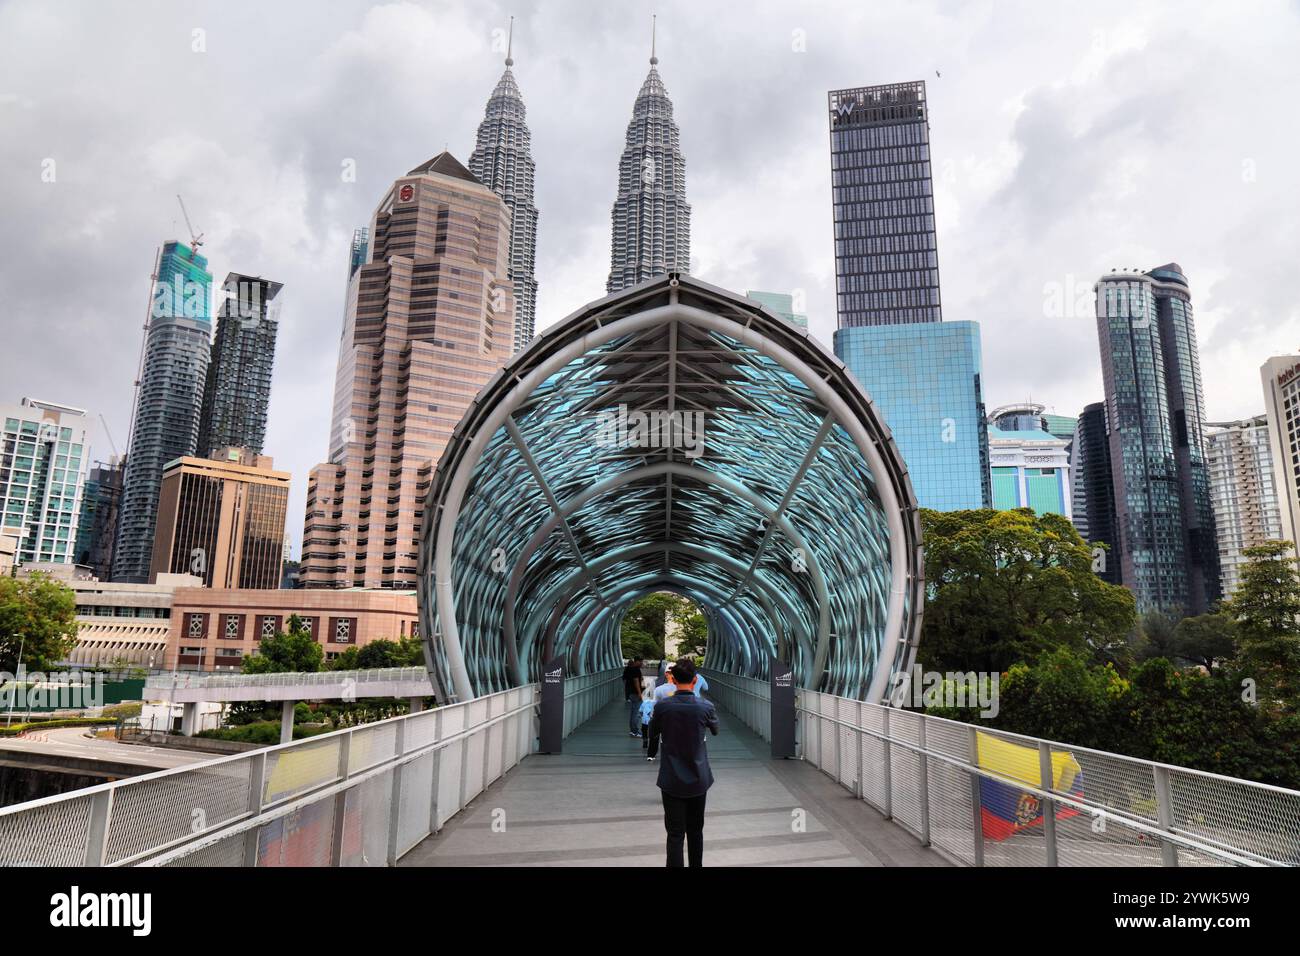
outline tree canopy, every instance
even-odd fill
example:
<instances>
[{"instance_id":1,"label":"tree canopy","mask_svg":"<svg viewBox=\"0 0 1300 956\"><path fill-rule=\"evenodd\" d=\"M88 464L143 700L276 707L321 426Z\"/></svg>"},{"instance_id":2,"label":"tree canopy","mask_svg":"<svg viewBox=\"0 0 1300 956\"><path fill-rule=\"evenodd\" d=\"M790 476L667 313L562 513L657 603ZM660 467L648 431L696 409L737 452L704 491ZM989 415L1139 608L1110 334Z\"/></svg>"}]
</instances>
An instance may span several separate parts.
<instances>
[{"instance_id":1,"label":"tree canopy","mask_svg":"<svg viewBox=\"0 0 1300 956\"><path fill-rule=\"evenodd\" d=\"M919 652L922 662L931 668L998 672L1063 646L1082 651L1123 646L1135 622L1135 603L1129 590L1103 581L1093 570L1093 551L1064 516L1053 514L1036 515L1028 508L1009 511L979 510L944 512L921 510L927 594Z\"/></svg>"},{"instance_id":2,"label":"tree canopy","mask_svg":"<svg viewBox=\"0 0 1300 956\"><path fill-rule=\"evenodd\" d=\"M75 646L77 630L75 593L45 573L35 573L25 578L0 577L0 670L16 674L20 649L27 671L48 671L67 658Z\"/></svg>"}]
</instances>

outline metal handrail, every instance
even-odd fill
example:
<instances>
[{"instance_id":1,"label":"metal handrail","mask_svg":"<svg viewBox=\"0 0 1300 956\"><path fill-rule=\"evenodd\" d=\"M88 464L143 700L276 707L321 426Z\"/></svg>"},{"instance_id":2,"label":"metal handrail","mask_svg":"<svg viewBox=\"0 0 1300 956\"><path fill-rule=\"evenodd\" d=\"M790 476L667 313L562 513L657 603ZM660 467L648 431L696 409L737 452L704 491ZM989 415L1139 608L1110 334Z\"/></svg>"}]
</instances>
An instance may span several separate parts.
<instances>
[{"instance_id":1,"label":"metal handrail","mask_svg":"<svg viewBox=\"0 0 1300 956\"><path fill-rule=\"evenodd\" d=\"M983 862L983 847L979 821L979 780L991 780L1042 800L1045 833L1052 844L1048 851L1049 865L1055 865L1055 808L1070 808L1095 820L1110 821L1159 841L1166 865L1178 864L1176 846L1226 863L1245 866L1288 865L1283 861L1209 835L1189 831L1175 822L1170 801L1169 782L1172 774L1198 784L1242 788L1264 805L1272 798L1275 810L1283 811L1300 826L1300 793L1283 787L1048 740L861 701L800 689L795 709L801 722L822 721L836 728L837 735L847 732L877 740L883 754L886 791L884 813L891 818L889 791L894 749L913 753L919 760L921 832L923 842L929 843L929 813L926 769L932 761L958 770L970 778L975 819L974 828L976 866ZM1154 814L1143 816L1043 786L1036 786L973 761L977 733L1036 750L1040 755L1040 782L1047 776L1045 767L1053 751L1118 763L1151 781L1156 807ZM766 681L708 670L709 679L721 689L749 698L731 709L763 736L761 721L766 709ZM839 780L842 768L838 735L833 768L827 768L820 735L815 736L817 754L813 755L807 741L799 741L800 757ZM942 727L950 732L946 736L970 741L965 758L927 745L926 727L932 734ZM905 713L916 720L914 741L891 732L890 714ZM860 743L854 794L867 800L862 775ZM859 708L857 723L837 716L842 702ZM867 726L863 718L868 709L882 715L880 730ZM835 701L834 714L808 704L810 694L820 702ZM1275 804L1279 796L1295 802L1291 809Z\"/></svg>"}]
</instances>

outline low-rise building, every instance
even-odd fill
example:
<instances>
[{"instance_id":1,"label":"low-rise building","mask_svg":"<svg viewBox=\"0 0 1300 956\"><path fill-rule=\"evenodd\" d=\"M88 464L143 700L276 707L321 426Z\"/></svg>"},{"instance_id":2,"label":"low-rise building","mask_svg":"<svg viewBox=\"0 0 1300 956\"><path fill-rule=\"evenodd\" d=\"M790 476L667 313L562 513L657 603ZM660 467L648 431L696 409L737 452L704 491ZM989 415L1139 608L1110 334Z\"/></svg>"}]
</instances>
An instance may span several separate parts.
<instances>
[{"instance_id":1,"label":"low-rise building","mask_svg":"<svg viewBox=\"0 0 1300 956\"><path fill-rule=\"evenodd\" d=\"M382 638L395 641L418 634L418 615L415 592L386 589L210 589L197 587L177 589L173 602L165 665L167 669L191 670L240 670L245 657L257 653L262 639L287 629L290 616L298 615L305 629L322 645L327 662L347 650Z\"/></svg>"},{"instance_id":2,"label":"low-rise building","mask_svg":"<svg viewBox=\"0 0 1300 956\"><path fill-rule=\"evenodd\" d=\"M69 566L61 581L73 590L76 596L77 644L67 659L72 665L110 667L125 666L162 670L170 629L173 596L179 586L192 587L200 583L194 576L163 574L155 584L102 582L88 576L79 576L78 566ZM41 569L24 567L25 572Z\"/></svg>"}]
</instances>

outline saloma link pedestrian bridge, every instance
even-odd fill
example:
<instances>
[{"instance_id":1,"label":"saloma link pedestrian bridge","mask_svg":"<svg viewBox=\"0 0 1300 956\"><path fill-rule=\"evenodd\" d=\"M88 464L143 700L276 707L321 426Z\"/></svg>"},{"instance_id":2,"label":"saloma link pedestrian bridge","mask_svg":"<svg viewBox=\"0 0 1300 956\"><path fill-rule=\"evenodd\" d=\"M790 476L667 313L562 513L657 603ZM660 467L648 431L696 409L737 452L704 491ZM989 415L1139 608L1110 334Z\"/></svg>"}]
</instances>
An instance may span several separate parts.
<instances>
[{"instance_id":1,"label":"saloma link pedestrian bridge","mask_svg":"<svg viewBox=\"0 0 1300 956\"><path fill-rule=\"evenodd\" d=\"M704 834L709 865L1286 865L1298 860L1300 792L958 723L886 706L886 691L913 663L924 602L917 510L905 467L866 393L816 340L754 303L686 277L668 276L600 300L541 334L484 388L441 458L423 515L421 610L430 682L439 705L423 712L0 809L0 863L47 865L662 865L664 829L654 770L631 737L622 685L621 620L639 596L669 590L697 602L710 624L705 673L724 731L707 742L715 776ZM277 690L285 699L311 698L310 677L299 691Z\"/></svg>"}]
</instances>

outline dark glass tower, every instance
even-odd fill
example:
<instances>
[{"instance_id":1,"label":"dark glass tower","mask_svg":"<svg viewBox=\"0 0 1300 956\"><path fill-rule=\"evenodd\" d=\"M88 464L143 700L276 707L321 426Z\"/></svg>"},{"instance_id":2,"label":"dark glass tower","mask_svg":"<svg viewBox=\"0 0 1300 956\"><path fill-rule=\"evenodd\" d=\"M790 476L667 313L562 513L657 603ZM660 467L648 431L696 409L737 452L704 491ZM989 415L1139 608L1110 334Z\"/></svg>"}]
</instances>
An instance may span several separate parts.
<instances>
[{"instance_id":1,"label":"dark glass tower","mask_svg":"<svg viewBox=\"0 0 1300 956\"><path fill-rule=\"evenodd\" d=\"M215 448L244 447L256 456L262 454L265 441L275 348L278 330L278 309L275 300L282 287L281 283L231 272L222 286L227 296L220 309L206 379L200 428L195 453L202 458L208 458Z\"/></svg>"},{"instance_id":2,"label":"dark glass tower","mask_svg":"<svg viewBox=\"0 0 1300 956\"><path fill-rule=\"evenodd\" d=\"M1204 452L1203 401L1191 305L1185 276L1175 263L1146 273L1120 272L1104 276L1096 285L1098 332L1105 386L1116 522L1114 555L1119 559L1122 582L1133 591L1140 612L1158 611L1175 616L1201 613L1219 597L1218 561Z\"/></svg>"},{"instance_id":3,"label":"dark glass tower","mask_svg":"<svg viewBox=\"0 0 1300 956\"><path fill-rule=\"evenodd\" d=\"M1104 544L1108 548L1098 567L1098 574L1112 585L1122 583L1120 562L1116 547L1114 491L1105 403L1099 402L1086 406L1077 422L1071 461L1076 505L1073 522L1080 535L1093 544Z\"/></svg>"},{"instance_id":4,"label":"dark glass tower","mask_svg":"<svg viewBox=\"0 0 1300 956\"><path fill-rule=\"evenodd\" d=\"M193 454L197 443L205 382L211 354L210 275L206 258L178 241L164 243L158 261L127 459L113 555L113 580L140 584L149 580L158 499L164 466L175 458Z\"/></svg>"},{"instance_id":5,"label":"dark glass tower","mask_svg":"<svg viewBox=\"0 0 1300 956\"><path fill-rule=\"evenodd\" d=\"M839 328L941 321L941 309L925 83L920 81L830 91L829 104L838 322Z\"/></svg>"},{"instance_id":6,"label":"dark glass tower","mask_svg":"<svg viewBox=\"0 0 1300 956\"><path fill-rule=\"evenodd\" d=\"M86 482L76 540L76 563L91 567L95 576L102 581L109 581L111 574L112 560L124 469L116 460L107 464L95 463Z\"/></svg>"},{"instance_id":7,"label":"dark glass tower","mask_svg":"<svg viewBox=\"0 0 1300 956\"><path fill-rule=\"evenodd\" d=\"M1203 388L1188 282L1178 263L1169 263L1150 271L1165 368L1170 421L1182 503L1186 553L1188 562L1189 613L1201 613L1221 598L1221 575L1207 461Z\"/></svg>"}]
</instances>

